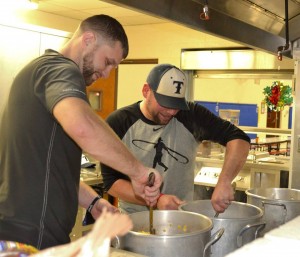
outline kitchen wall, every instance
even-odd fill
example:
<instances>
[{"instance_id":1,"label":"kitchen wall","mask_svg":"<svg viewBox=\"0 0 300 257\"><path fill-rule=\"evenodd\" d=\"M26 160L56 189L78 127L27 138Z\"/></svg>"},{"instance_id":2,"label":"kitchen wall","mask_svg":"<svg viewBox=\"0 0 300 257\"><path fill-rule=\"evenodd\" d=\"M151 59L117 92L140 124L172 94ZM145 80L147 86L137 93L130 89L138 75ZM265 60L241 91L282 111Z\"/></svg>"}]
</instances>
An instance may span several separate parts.
<instances>
[{"instance_id":1,"label":"kitchen wall","mask_svg":"<svg viewBox=\"0 0 300 257\"><path fill-rule=\"evenodd\" d=\"M1 70L0 75L0 80L1 84L0 91L0 114L9 92L10 87L14 78L22 67L34 58L42 54L44 50L50 47L57 50L67 39L68 33L62 32L53 32L56 34L49 34L49 30L41 27L33 27L29 28L28 26L20 25L17 27L13 27L9 25L0 25L0 33L2 36L0 43L0 66Z\"/></svg>"},{"instance_id":2,"label":"kitchen wall","mask_svg":"<svg viewBox=\"0 0 300 257\"><path fill-rule=\"evenodd\" d=\"M137 26L130 26L124 27L127 33L129 38L130 49L128 58L132 59L145 58L158 58L159 63L172 63L180 67L181 48L197 48L240 47L240 44L219 38L190 29L182 27L183 26L167 22L162 24L145 25ZM268 81L256 79L214 79L195 79L194 84L194 100L246 103L261 105L259 104L263 98L262 89L266 86L271 84L272 80ZM3 74L9 74L10 79L0 77L0 82L6 86L11 82L12 75L31 58L40 53L41 48L52 46L54 48L61 44L62 41L57 42L43 41L48 43L44 46L39 45L39 39L29 39L21 35L15 35L15 32L11 33L16 37L6 42L7 36L1 44L1 54L6 56L0 59L0 67L6 67ZM117 106L118 108L136 101L142 99L141 88L152 65L139 65L135 67L128 65L120 65L118 79L118 101ZM32 12L25 15L19 15L18 20L17 27L22 27L25 23L45 26L55 30L50 33L53 35L61 33L57 29L69 32L73 32L79 24L79 21L64 18L49 14L32 15ZM282 128L287 128L288 113L284 111L282 114ZM266 114L262 115L259 114L259 126L264 127L266 123ZM29 51L24 49L24 37L26 45L33 49ZM7 24L7 20L0 19L0 24ZM6 93L0 92L0 99ZM283 81L289 84L291 84L291 81ZM40 27L37 27L40 31L44 30ZM21 28L29 33L27 29Z\"/></svg>"},{"instance_id":3,"label":"kitchen wall","mask_svg":"<svg viewBox=\"0 0 300 257\"><path fill-rule=\"evenodd\" d=\"M267 119L267 112L261 113L261 103L264 98L263 89L267 86L271 86L273 82L277 80L269 79L258 79L260 78L252 79L239 78L235 79L195 79L194 93L196 100L205 101L219 102L223 102L226 98L225 102L236 103L241 103L256 104L258 107L258 127L266 127ZM289 108L287 105L280 114L281 126L282 129L288 129L289 112ZM285 85L292 86L292 80L288 80L279 80Z\"/></svg>"},{"instance_id":4,"label":"kitchen wall","mask_svg":"<svg viewBox=\"0 0 300 257\"><path fill-rule=\"evenodd\" d=\"M188 29L176 24L167 22L162 24L158 24L135 26L127 26L125 29L128 35L130 48L128 58L132 59L147 58L158 58L159 63L171 63L179 67L180 67L181 48L197 48L212 47L214 48L222 46L227 47L236 47L241 45L232 42L214 37L194 30ZM138 100L142 99L141 89L149 72L153 65L119 65L118 92L118 97L117 108L119 108L132 103ZM131 91L128 91L128 87L130 87Z\"/></svg>"},{"instance_id":5,"label":"kitchen wall","mask_svg":"<svg viewBox=\"0 0 300 257\"><path fill-rule=\"evenodd\" d=\"M149 26L144 26L126 27L130 43L130 54L129 58L159 58L159 63L163 63L168 62L180 66L180 59L181 49L186 48L199 48L238 47L242 45L189 29L182 30L180 25L167 23L165 24L157 24ZM260 106L264 96L262 92L265 87L272 84L273 80L260 79L259 76L254 79L237 78L235 79L194 79L194 100L221 102L228 102L254 104L258 104L258 127L266 127L267 113L260 114ZM141 98L141 88L146 79L147 74L144 69L144 73L134 72L134 76L128 76L129 72L121 72L119 79L119 89L122 94L118 95L118 108L131 103ZM281 128L288 128L288 117L289 119L288 107L281 112ZM129 96L125 98L127 88L127 95L129 85L134 93L134 98L131 92ZM286 85L291 85L293 80L280 80ZM119 69L122 71L126 69L121 65Z\"/></svg>"}]
</instances>

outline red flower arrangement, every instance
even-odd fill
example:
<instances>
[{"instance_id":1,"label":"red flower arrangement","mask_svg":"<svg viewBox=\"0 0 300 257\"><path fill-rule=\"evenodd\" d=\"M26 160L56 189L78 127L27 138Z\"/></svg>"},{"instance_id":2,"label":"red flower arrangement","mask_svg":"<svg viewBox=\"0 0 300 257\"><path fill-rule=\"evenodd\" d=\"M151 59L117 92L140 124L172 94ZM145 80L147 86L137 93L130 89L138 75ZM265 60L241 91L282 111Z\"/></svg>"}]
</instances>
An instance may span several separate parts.
<instances>
[{"instance_id":1,"label":"red flower arrangement","mask_svg":"<svg viewBox=\"0 0 300 257\"><path fill-rule=\"evenodd\" d=\"M284 106L289 105L291 105L293 101L292 93L292 89L291 87L287 85L282 85L284 84L279 81L274 81L276 82L273 82L272 86L267 86L264 90L263 92L265 96L264 100L266 104L271 111L275 111L277 112L283 110Z\"/></svg>"}]
</instances>

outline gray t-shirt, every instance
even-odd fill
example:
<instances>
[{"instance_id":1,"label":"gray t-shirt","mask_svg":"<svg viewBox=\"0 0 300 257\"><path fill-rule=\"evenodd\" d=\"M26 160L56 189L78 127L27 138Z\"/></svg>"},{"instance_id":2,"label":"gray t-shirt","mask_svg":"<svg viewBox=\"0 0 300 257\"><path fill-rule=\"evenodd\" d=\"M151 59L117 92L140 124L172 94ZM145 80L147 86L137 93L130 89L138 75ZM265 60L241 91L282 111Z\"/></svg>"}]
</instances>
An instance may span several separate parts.
<instances>
[{"instance_id":1,"label":"gray t-shirt","mask_svg":"<svg viewBox=\"0 0 300 257\"><path fill-rule=\"evenodd\" d=\"M193 200L194 186L194 169L197 147L202 140L210 140L224 145L231 140L236 139L242 139L250 142L249 138L246 134L231 123L221 119L199 104L195 104L190 102L188 111L179 111L175 117L166 125L158 125L144 117L140 110L139 103L136 103L113 112L107 119L108 123L131 151L144 165L155 168L160 172L164 179L161 191L162 193L175 195L181 199L187 201ZM105 165L101 164L101 171L103 178L106 192L119 179L125 179L130 180L125 175ZM119 206L123 212L130 213L149 209L147 207L126 202L119 198Z\"/></svg>"},{"instance_id":2,"label":"gray t-shirt","mask_svg":"<svg viewBox=\"0 0 300 257\"><path fill-rule=\"evenodd\" d=\"M47 50L45 54L32 61L20 71L13 82L8 100L3 113L0 130L0 238L23 242L39 248L44 248L69 242L69 235L75 223L78 205L78 193L80 174L81 150L78 146L64 131L52 114L54 106L62 99L68 97L75 97L80 98L88 102L86 94L85 82L77 65L71 60L52 50Z\"/></svg>"}]
</instances>

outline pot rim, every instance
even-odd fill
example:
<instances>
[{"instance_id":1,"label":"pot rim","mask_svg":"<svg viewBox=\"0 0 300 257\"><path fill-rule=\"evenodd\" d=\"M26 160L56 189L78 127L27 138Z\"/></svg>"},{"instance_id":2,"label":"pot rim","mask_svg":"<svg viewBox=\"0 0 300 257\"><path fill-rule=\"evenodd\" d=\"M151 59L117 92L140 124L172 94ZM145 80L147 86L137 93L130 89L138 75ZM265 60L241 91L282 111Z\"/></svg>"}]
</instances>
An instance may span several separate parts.
<instances>
[{"instance_id":1,"label":"pot rim","mask_svg":"<svg viewBox=\"0 0 300 257\"><path fill-rule=\"evenodd\" d=\"M187 232L182 234L166 235L146 234L134 231L130 231L126 234L131 234L135 236L150 238L161 238L165 239L172 238L170 239L174 238L191 237L195 237L193 236L198 235L203 233L203 234L208 232L212 230L212 226L210 229L205 229L193 232Z\"/></svg>"},{"instance_id":2,"label":"pot rim","mask_svg":"<svg viewBox=\"0 0 300 257\"><path fill-rule=\"evenodd\" d=\"M256 194L253 192L250 191L261 190L265 191L269 190L286 191L298 192L300 195L300 190L296 189L282 188L253 188L251 189L247 189L245 192L247 196L252 196L250 197L256 198L262 200L267 200L273 202L285 202L296 203L300 202L300 199L277 199L271 198L267 196L264 196Z\"/></svg>"},{"instance_id":3,"label":"pot rim","mask_svg":"<svg viewBox=\"0 0 300 257\"><path fill-rule=\"evenodd\" d=\"M202 214L197 213L193 212L186 211L185 213L188 213L194 216L198 216L209 222L209 225L201 230L197 231L190 232L186 232L181 234L167 235L146 234L139 232L131 230L126 234L131 234L135 236L151 238L166 238L164 239L171 238L179 238L193 236L208 232L212 230L213 228L213 223L212 219ZM158 212L178 213L182 211L178 210L155 210L153 212ZM128 215L130 217L133 215L137 215L136 213L132 213ZM148 213L148 211L143 211L141 212L136 212L139 213Z\"/></svg>"},{"instance_id":4,"label":"pot rim","mask_svg":"<svg viewBox=\"0 0 300 257\"><path fill-rule=\"evenodd\" d=\"M250 207L253 209L257 210L258 213L256 215L245 217L237 218L223 217L219 217L209 216L202 214L203 215L213 220L219 220L217 221L226 220L234 220L239 221L257 219L262 217L263 216L263 212L262 209L252 204L235 201L232 201L231 204L245 206ZM211 200L207 199L209 200L197 200L186 203L179 206L179 209L186 212L192 212L190 211L186 211L182 209L182 207L189 204L190 203L195 203L195 204L199 202L210 202ZM226 213L226 210L225 211Z\"/></svg>"}]
</instances>

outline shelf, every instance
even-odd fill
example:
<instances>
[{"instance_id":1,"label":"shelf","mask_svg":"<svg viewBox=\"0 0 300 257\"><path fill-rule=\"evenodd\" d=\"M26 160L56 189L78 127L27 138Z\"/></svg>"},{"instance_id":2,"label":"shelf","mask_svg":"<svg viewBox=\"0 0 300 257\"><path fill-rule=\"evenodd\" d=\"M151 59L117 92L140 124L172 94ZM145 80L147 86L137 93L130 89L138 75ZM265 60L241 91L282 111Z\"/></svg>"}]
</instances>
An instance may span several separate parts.
<instances>
[{"instance_id":1,"label":"shelf","mask_svg":"<svg viewBox=\"0 0 300 257\"><path fill-rule=\"evenodd\" d=\"M238 126L240 129L247 133L265 133L271 135L291 135L291 129L287 129L273 128L263 128L259 127L243 126Z\"/></svg>"}]
</instances>

